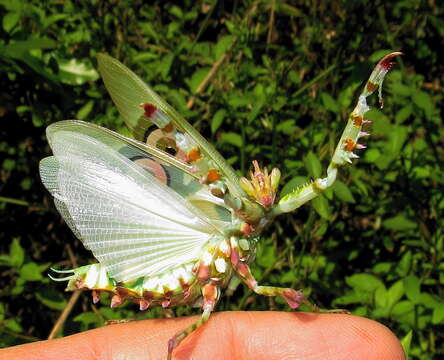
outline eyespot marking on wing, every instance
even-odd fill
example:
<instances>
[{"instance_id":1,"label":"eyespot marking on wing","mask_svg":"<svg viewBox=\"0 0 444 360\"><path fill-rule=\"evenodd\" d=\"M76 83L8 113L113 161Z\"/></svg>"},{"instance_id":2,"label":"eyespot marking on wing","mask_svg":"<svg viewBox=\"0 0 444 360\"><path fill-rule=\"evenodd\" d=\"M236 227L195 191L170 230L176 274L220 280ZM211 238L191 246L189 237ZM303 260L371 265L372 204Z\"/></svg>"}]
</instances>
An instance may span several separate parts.
<instances>
[{"instance_id":1,"label":"eyespot marking on wing","mask_svg":"<svg viewBox=\"0 0 444 360\"><path fill-rule=\"evenodd\" d=\"M165 185L170 186L171 180L170 175L163 165L156 161L151 158L142 156L135 156L129 159L139 166L143 168L149 172L158 180L162 183L167 184Z\"/></svg>"}]
</instances>

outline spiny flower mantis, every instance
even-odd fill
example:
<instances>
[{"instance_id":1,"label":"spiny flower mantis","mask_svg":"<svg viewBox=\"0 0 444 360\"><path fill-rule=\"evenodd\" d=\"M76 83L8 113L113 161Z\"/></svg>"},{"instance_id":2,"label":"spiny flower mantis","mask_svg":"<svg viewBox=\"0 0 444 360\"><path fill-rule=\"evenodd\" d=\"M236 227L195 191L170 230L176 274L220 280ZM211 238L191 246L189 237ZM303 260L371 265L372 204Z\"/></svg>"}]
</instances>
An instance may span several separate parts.
<instances>
[{"instance_id":1,"label":"spiny flower mantis","mask_svg":"<svg viewBox=\"0 0 444 360\"><path fill-rule=\"evenodd\" d=\"M362 125L369 122L363 116L369 109L366 98L379 88L379 99L382 106L381 86L385 76L392 65L392 58L402 53L394 52L385 57L377 64L365 86L349 119L334 153L325 178L316 179L277 200L280 171L263 169L254 160L250 179L240 178L226 161L195 129L138 77L120 62L104 54L98 56L99 70L110 94L121 115L134 135L133 139L95 125L76 120L62 121L47 127L47 136L54 155L41 160L40 172L43 183L54 197L56 207L74 233L94 255L99 262L72 270L54 271L69 274L65 278L53 279L59 281L68 280L67 290L92 290L93 302L99 301L101 292L112 293L111 307L117 306L128 300L138 303L141 311L156 305L166 308L181 304L188 304L202 307L203 313L197 322L172 338L168 344L168 359L171 359L173 351L185 337L208 320L224 288L232 288L241 280L257 294L269 296L282 296L293 309L304 303L319 311L306 300L302 292L293 289L259 285L250 270L249 263L253 260L260 233L278 215L291 212L317 196L334 183L338 169L358 157L353 151L365 147L357 141L368 134L362 131ZM153 124L157 129L151 132Z\"/></svg>"}]
</instances>

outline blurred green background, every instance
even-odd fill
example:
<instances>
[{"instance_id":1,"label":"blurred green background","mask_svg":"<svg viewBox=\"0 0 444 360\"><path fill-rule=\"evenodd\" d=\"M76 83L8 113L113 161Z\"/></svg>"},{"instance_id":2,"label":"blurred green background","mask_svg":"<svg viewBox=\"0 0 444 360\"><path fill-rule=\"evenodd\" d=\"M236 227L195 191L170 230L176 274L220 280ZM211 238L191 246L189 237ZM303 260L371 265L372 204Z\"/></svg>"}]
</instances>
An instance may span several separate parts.
<instances>
[{"instance_id":1,"label":"blurred green background","mask_svg":"<svg viewBox=\"0 0 444 360\"><path fill-rule=\"evenodd\" d=\"M2 347L47 338L70 297L62 284L51 282L46 275L50 266L70 268L95 261L62 221L38 176L38 162L50 152L45 136L45 126L63 119L81 119L127 133L96 71L96 54L104 51L121 60L149 83L211 141L236 169L245 175L252 159L281 168L284 193L309 179L323 175L358 93L376 61L391 50L406 52L384 82L385 106L383 111L374 106L367 118L374 121L366 149L352 167L344 168L332 190L299 211L279 218L264 234L253 269L261 283L303 288L313 301L324 307L343 307L389 326L410 348L410 359L442 359L444 355L444 302L443 153L444 131L442 125L443 67L444 10L437 0L371 1L307 1L175 1L0 0L0 316L0 343ZM109 298L94 307L87 293L81 295L59 331L59 336L97 327L112 319L164 316L158 308L141 314L133 303L117 309L109 309ZM240 286L231 298L222 297L217 310L290 310L281 299L259 297ZM176 317L200 312L183 306L174 310ZM215 71L209 82L205 80L211 71ZM370 104L378 105L374 96Z\"/></svg>"}]
</instances>

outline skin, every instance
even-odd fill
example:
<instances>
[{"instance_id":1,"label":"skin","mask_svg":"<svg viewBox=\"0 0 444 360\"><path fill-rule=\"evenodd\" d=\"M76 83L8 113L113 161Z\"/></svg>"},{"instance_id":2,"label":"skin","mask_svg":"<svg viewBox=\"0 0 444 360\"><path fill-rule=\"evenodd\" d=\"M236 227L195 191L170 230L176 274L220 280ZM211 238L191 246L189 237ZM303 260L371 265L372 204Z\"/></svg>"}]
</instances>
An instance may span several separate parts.
<instances>
[{"instance_id":1,"label":"skin","mask_svg":"<svg viewBox=\"0 0 444 360\"><path fill-rule=\"evenodd\" d=\"M266 360L276 360L280 359L301 360L399 360L405 359L401 345L395 336L389 329L377 322L364 318L350 315L279 312L230 312L214 313L208 323L196 331L183 341L173 354L173 359L178 360L193 359ZM0 350L0 359L16 360L31 359L97 360L140 359L147 360L166 359L167 343L172 336L197 320L196 316L181 318L138 321L108 326L59 339L32 343Z\"/></svg>"}]
</instances>

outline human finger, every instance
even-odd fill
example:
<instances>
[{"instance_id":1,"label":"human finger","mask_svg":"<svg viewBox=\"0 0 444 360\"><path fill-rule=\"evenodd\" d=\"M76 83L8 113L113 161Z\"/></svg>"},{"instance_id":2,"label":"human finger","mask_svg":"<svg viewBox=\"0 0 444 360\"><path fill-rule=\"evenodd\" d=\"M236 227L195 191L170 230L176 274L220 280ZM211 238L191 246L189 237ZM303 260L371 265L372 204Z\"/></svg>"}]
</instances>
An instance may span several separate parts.
<instances>
[{"instance_id":1,"label":"human finger","mask_svg":"<svg viewBox=\"0 0 444 360\"><path fill-rule=\"evenodd\" d=\"M402 348L398 340L388 328L374 321L352 315L273 312L224 312L212 314L209 322L186 338L173 353L173 358L177 360L193 359L230 360L266 359L270 360L293 359L328 360L403 360L404 356ZM0 350L0 359L16 360L43 359L53 360L62 358L67 360L120 359L149 360L166 359L167 343L171 337L196 321L197 316L181 318L138 321L108 326L59 339L34 343Z\"/></svg>"}]
</instances>

